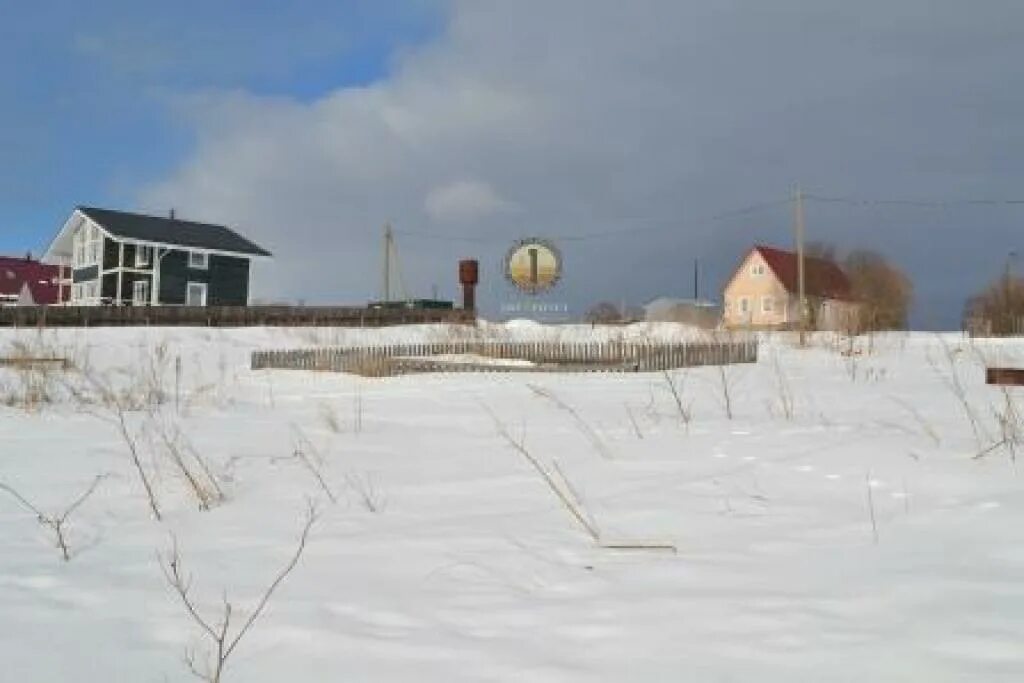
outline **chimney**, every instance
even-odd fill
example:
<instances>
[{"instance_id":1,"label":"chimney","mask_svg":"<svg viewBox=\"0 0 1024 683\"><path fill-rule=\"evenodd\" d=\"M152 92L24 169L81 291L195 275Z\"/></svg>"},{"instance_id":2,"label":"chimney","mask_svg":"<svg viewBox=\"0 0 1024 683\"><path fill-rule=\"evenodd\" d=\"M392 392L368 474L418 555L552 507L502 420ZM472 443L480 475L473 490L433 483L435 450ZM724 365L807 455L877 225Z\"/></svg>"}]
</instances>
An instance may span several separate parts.
<instances>
[{"instance_id":1,"label":"chimney","mask_svg":"<svg viewBox=\"0 0 1024 683\"><path fill-rule=\"evenodd\" d=\"M25 260L27 261L31 261L32 259L32 253L31 251L27 251L25 256Z\"/></svg>"}]
</instances>

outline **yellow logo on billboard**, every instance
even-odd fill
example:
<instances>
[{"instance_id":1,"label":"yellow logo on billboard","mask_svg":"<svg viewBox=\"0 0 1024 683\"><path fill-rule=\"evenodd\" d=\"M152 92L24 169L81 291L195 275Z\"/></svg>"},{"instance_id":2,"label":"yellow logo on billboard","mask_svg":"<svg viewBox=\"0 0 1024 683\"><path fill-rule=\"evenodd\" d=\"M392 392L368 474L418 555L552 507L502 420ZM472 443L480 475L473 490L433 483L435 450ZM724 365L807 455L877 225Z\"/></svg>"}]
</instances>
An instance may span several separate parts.
<instances>
[{"instance_id":1,"label":"yellow logo on billboard","mask_svg":"<svg viewBox=\"0 0 1024 683\"><path fill-rule=\"evenodd\" d=\"M552 288L558 281L561 275L561 257L554 245L544 239L530 238L519 242L510 250L506 259L506 276L510 282L520 290L529 294L538 294Z\"/></svg>"}]
</instances>

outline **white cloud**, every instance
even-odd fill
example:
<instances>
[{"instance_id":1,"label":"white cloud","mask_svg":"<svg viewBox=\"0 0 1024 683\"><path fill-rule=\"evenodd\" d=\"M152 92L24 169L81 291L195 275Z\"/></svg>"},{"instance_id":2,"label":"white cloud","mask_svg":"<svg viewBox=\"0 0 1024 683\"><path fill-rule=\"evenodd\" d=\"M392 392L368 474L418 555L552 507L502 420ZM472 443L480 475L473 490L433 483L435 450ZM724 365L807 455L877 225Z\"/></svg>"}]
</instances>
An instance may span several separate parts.
<instances>
[{"instance_id":1,"label":"white cloud","mask_svg":"<svg viewBox=\"0 0 1024 683\"><path fill-rule=\"evenodd\" d=\"M474 255L484 263L483 304L504 296L495 266L513 239L633 229L636 237L563 243L566 266L562 295L573 303L689 292L691 259L702 258L710 289L752 240L788 242L790 217L786 207L710 225L699 218L726 209L784 197L798 179L812 190L880 195L1010 194L1024 177L1024 147L1016 133L1024 83L1012 66L1023 53L1024 5L1007 3L987 14L978 9L935 11L926 0L910 0L893 16L889 0L713 3L681 0L564 0L542 3L453 0L448 28L434 43L404 55L391 76L368 87L341 89L311 103L211 91L183 102L200 140L192 156L166 180L142 191L143 202L161 210L173 205L204 219L229 221L275 251L276 262L259 273L259 294L349 303L377 295L380 226L390 220L397 230L407 279L419 295L435 284L453 295L456 257ZM807 220L814 237L850 246L889 247L925 275L936 272L935 252L955 230L928 216L932 253L926 263L915 241L872 216L814 209ZM400 233L435 231L475 236L477 242L431 241Z\"/></svg>"},{"instance_id":2,"label":"white cloud","mask_svg":"<svg viewBox=\"0 0 1024 683\"><path fill-rule=\"evenodd\" d=\"M431 189L427 195L424 204L425 211L435 223L471 223L514 208L513 204L501 197L488 183L475 180L462 180L453 182Z\"/></svg>"}]
</instances>

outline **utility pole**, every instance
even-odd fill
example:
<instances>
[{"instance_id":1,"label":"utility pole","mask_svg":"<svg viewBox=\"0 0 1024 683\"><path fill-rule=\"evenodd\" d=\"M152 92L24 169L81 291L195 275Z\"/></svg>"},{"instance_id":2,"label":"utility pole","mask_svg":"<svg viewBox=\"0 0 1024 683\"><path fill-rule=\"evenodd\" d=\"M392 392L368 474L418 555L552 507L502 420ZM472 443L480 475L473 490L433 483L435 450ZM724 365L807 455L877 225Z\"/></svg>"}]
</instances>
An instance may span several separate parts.
<instances>
[{"instance_id":1,"label":"utility pole","mask_svg":"<svg viewBox=\"0 0 1024 683\"><path fill-rule=\"evenodd\" d=\"M383 276L383 301L387 302L391 300L390 291L390 267L391 245L393 239L391 223L386 223L384 227L384 253Z\"/></svg>"},{"instance_id":2,"label":"utility pole","mask_svg":"<svg viewBox=\"0 0 1024 683\"><path fill-rule=\"evenodd\" d=\"M795 237L797 246L799 325L799 342L801 347L806 346L807 314L807 307L805 293L804 231L804 219L803 194L798 183L795 188L794 203Z\"/></svg>"},{"instance_id":3,"label":"utility pole","mask_svg":"<svg viewBox=\"0 0 1024 683\"><path fill-rule=\"evenodd\" d=\"M693 297L695 302L699 300L699 259L695 259L694 262L694 282L693 280L694 292Z\"/></svg>"}]
</instances>

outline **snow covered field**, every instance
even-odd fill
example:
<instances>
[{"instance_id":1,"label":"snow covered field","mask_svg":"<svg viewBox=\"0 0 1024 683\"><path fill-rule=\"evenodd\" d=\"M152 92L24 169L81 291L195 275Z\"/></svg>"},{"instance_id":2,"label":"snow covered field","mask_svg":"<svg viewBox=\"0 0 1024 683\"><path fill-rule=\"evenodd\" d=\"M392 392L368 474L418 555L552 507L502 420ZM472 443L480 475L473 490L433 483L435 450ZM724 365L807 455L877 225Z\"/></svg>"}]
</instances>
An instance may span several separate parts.
<instances>
[{"instance_id":1,"label":"snow covered field","mask_svg":"<svg viewBox=\"0 0 1024 683\"><path fill-rule=\"evenodd\" d=\"M17 343L67 354L91 375L149 398L151 406L127 413L127 422L164 517L155 521L112 410L71 398L54 377L51 400L33 408L0 405L0 478L46 514L61 512L100 474L109 474L66 523L72 559L64 563L48 530L12 496L0 492L0 681L193 681L183 657L189 647L202 659L209 641L165 580L158 559L176 539L198 611L216 623L226 594L239 626L295 550L309 497L320 510L304 553L227 664L224 681L1024 681L1024 490L1007 445L973 457L1017 428L1002 390L983 385L984 361L1024 364L1024 342L969 342L957 335L887 335L845 357L822 338L803 351L781 336L763 341L759 364L673 372L682 412L664 375L425 375L373 380L341 375L247 369L250 350L387 341L429 341L455 333L442 327L373 330L175 329L0 331L0 358ZM208 463L228 499L203 512L171 463L160 433L191 445ZM680 338L693 333L673 326L547 328L521 323L482 332L512 338ZM594 542L502 429L575 496L606 542L672 542L678 552L604 549ZM26 373L0 368L0 397L16 403ZM181 359L181 388L174 389L174 358Z\"/></svg>"}]
</instances>

